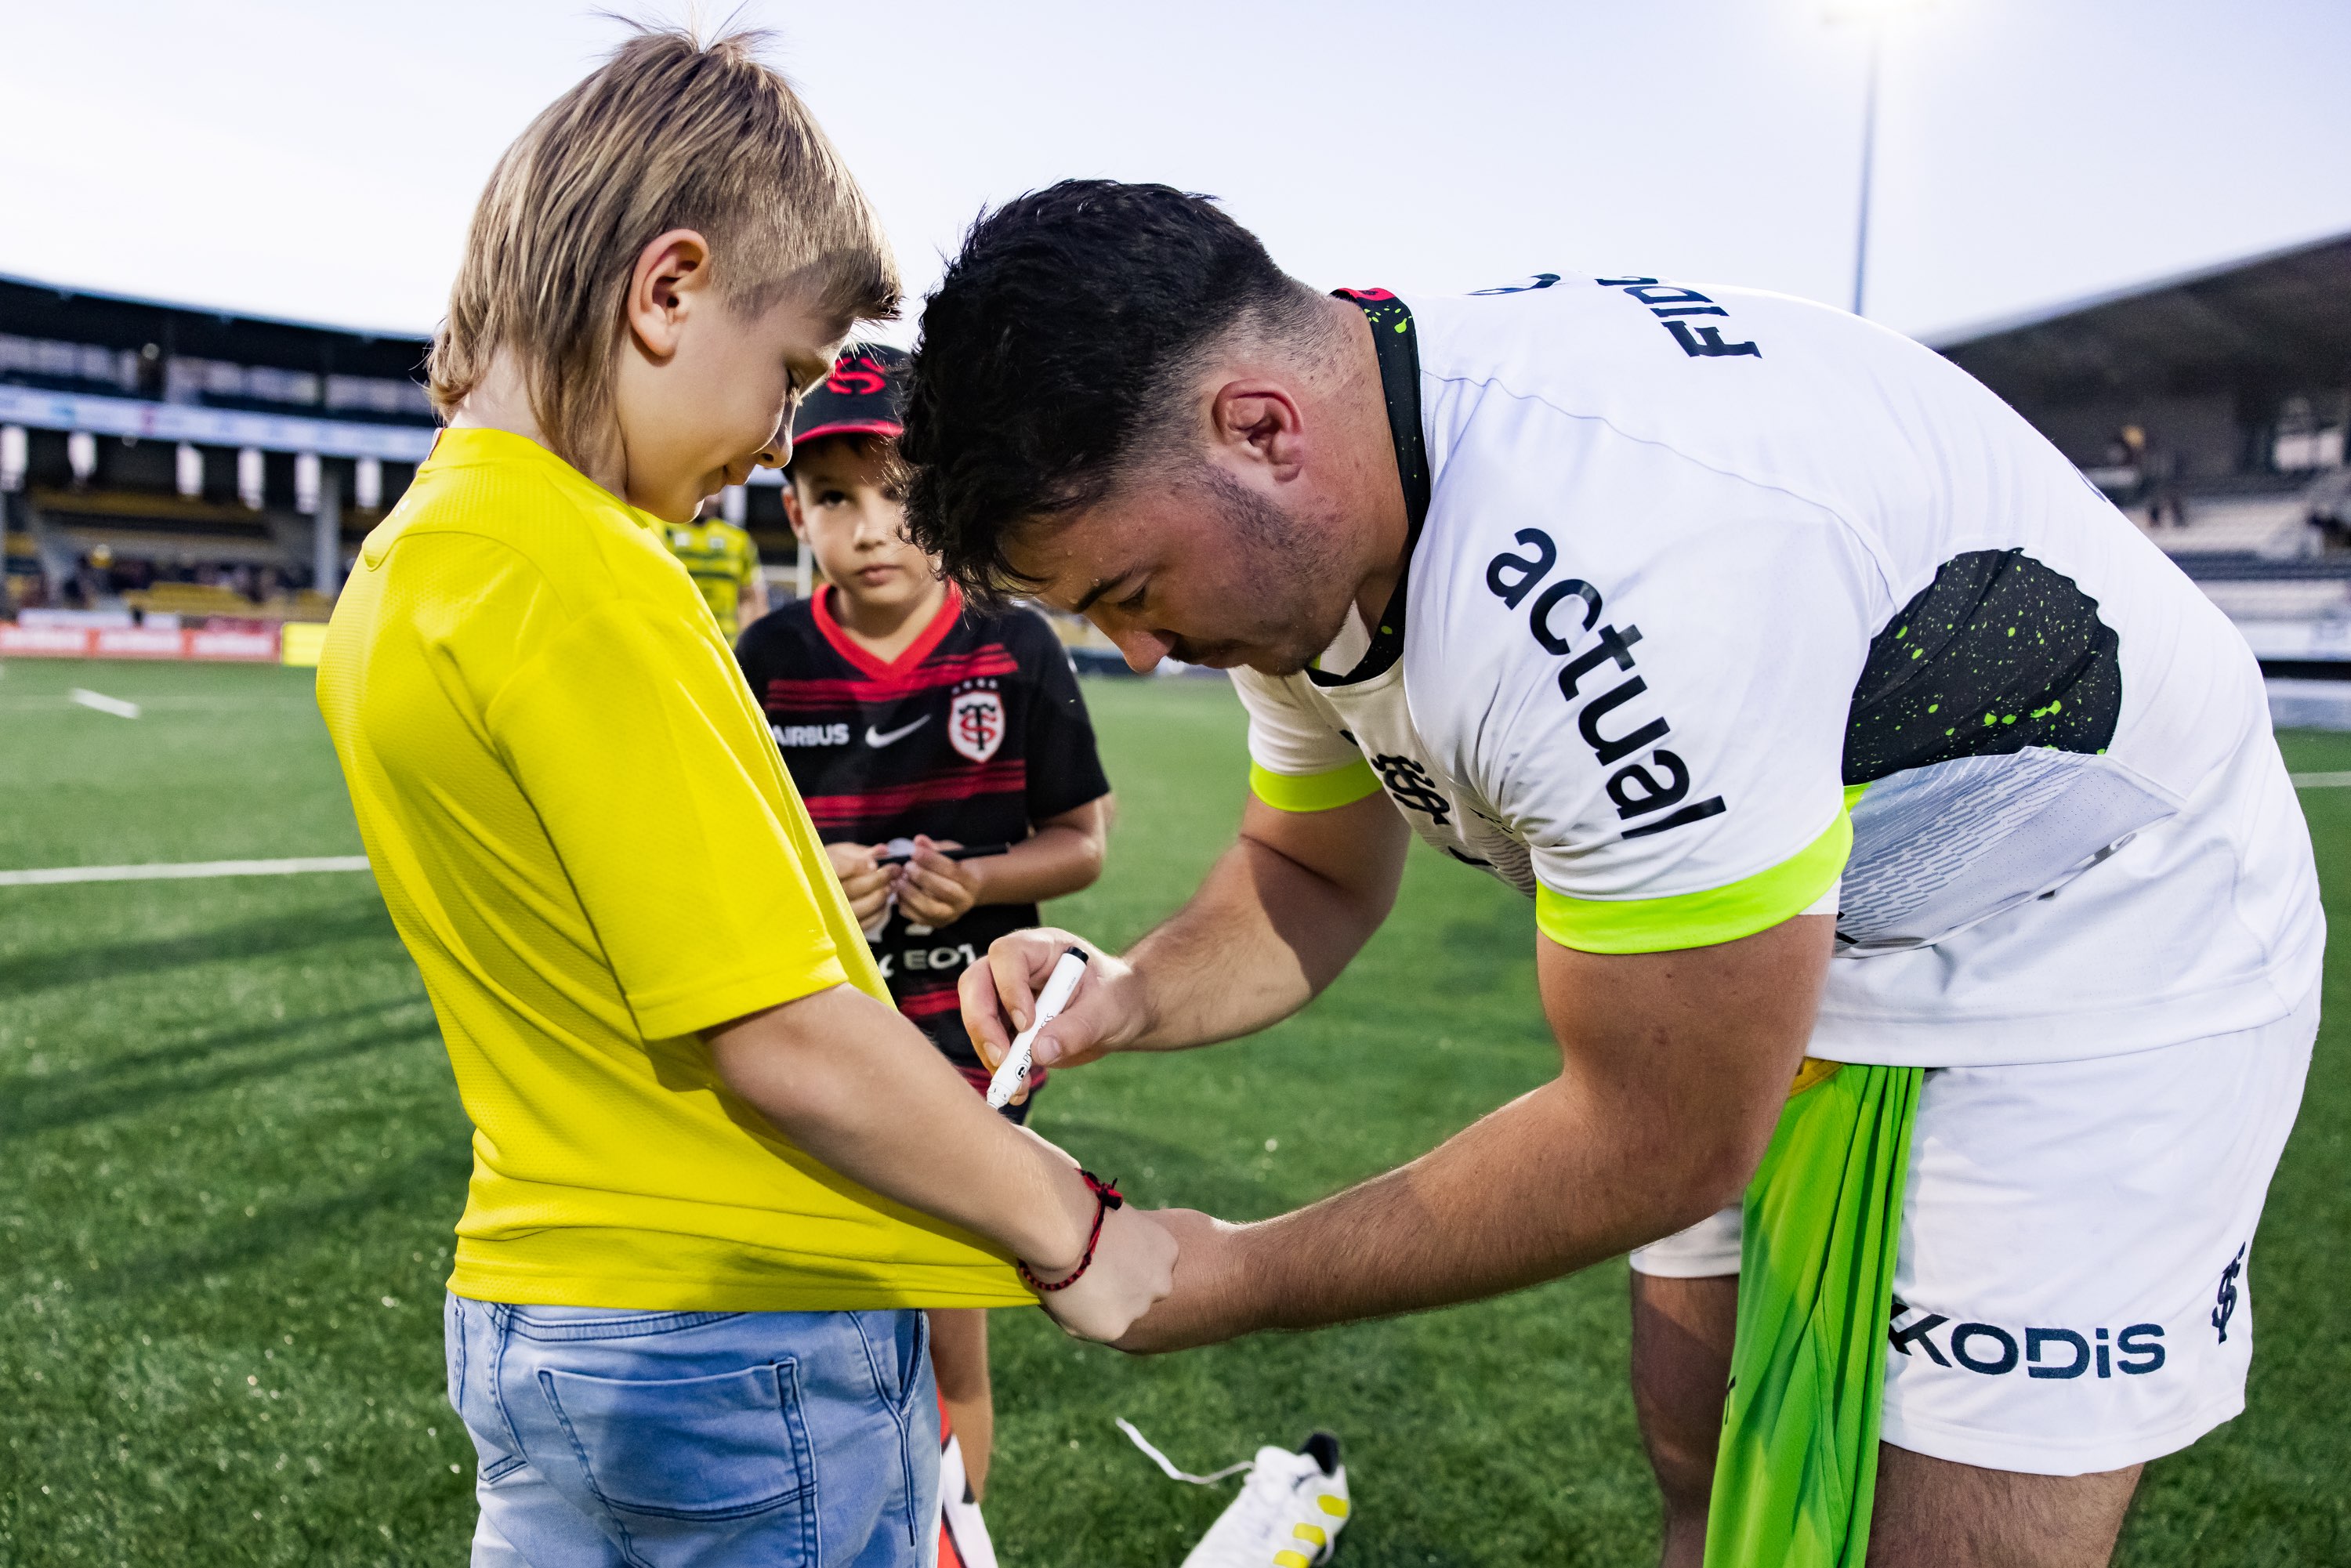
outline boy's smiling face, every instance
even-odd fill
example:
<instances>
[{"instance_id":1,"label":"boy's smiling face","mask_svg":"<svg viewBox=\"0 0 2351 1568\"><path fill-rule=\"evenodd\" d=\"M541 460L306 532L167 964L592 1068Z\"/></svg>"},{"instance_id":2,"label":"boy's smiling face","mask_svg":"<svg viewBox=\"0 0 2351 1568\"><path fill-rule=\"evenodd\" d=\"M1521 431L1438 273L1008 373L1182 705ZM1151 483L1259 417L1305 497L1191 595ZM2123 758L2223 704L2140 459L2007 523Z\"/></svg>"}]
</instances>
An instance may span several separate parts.
<instances>
[{"instance_id":1,"label":"boy's smiling face","mask_svg":"<svg viewBox=\"0 0 2351 1568\"><path fill-rule=\"evenodd\" d=\"M825 435L793 454L787 499L796 534L809 546L828 579L859 605L891 611L917 603L938 590L932 560L904 538L903 495L880 439Z\"/></svg>"},{"instance_id":2,"label":"boy's smiling face","mask_svg":"<svg viewBox=\"0 0 2351 1568\"><path fill-rule=\"evenodd\" d=\"M789 425L796 397L828 375L849 326L805 298L789 295L756 311L744 310L716 288L707 243L695 231L677 229L650 243L639 262L627 301L627 323L615 358L612 394L625 495L630 501L668 522L690 522L703 501L726 486L744 483L755 466L780 465L789 455Z\"/></svg>"}]
</instances>

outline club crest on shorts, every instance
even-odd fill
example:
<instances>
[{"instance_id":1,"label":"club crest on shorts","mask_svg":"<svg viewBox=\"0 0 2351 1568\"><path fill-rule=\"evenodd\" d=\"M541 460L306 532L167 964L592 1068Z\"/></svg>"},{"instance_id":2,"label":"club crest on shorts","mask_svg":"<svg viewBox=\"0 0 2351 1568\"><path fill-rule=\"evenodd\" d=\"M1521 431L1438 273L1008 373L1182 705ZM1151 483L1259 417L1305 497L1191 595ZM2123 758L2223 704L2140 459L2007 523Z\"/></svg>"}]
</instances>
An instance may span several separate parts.
<instances>
[{"instance_id":1,"label":"club crest on shorts","mask_svg":"<svg viewBox=\"0 0 2351 1568\"><path fill-rule=\"evenodd\" d=\"M975 763L986 763L995 755L1003 741L1008 726L1005 707L998 691L984 687L956 692L949 700L948 739L955 751Z\"/></svg>"},{"instance_id":2,"label":"club crest on shorts","mask_svg":"<svg viewBox=\"0 0 2351 1568\"><path fill-rule=\"evenodd\" d=\"M2235 1256L2221 1272L2216 1296L2215 1307L2209 1319L2216 1331L2218 1343L2226 1343L2230 1320L2235 1313L2240 1299L2236 1282L2242 1270L2249 1242L2239 1249Z\"/></svg>"}]
</instances>

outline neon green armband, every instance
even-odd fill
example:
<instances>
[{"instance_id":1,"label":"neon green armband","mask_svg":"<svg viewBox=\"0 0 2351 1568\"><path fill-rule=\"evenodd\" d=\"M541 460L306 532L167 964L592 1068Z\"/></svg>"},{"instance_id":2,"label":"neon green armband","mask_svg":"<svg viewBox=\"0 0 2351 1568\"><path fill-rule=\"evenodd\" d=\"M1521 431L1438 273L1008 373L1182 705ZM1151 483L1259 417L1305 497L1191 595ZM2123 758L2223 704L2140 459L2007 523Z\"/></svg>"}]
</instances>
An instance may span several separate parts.
<instances>
[{"instance_id":1,"label":"neon green armband","mask_svg":"<svg viewBox=\"0 0 2351 1568\"><path fill-rule=\"evenodd\" d=\"M1250 790L1259 800L1278 810L1292 813L1325 810L1345 806L1377 792L1382 785L1368 763L1360 758L1338 768L1303 776L1278 774L1252 762L1249 773Z\"/></svg>"},{"instance_id":2,"label":"neon green armband","mask_svg":"<svg viewBox=\"0 0 2351 1568\"><path fill-rule=\"evenodd\" d=\"M1851 852L1852 831L1850 816L1844 810L1813 842L1783 862L1724 887L1653 899L1620 900L1578 900L1540 884L1537 891L1537 920L1540 930L1562 946L1585 952L1620 954L1677 950L1726 943L1765 930L1806 909L1837 881Z\"/></svg>"}]
</instances>

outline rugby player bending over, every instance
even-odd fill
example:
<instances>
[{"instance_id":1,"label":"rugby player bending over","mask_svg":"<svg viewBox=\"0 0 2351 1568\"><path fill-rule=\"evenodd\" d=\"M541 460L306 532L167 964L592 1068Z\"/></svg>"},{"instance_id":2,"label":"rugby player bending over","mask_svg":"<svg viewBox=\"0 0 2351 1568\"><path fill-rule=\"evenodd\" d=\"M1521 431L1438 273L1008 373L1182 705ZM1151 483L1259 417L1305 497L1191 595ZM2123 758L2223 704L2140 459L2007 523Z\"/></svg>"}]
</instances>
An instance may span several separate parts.
<instances>
[{"instance_id":1,"label":"rugby player bending over","mask_svg":"<svg viewBox=\"0 0 2351 1568\"><path fill-rule=\"evenodd\" d=\"M1238 838L1189 904L1122 957L1103 956L1037 1051L1050 1067L1247 1035L1304 1007L1355 955L1391 908L1412 837L1531 899L1540 992L1563 1071L1411 1165L1290 1215L1242 1227L1178 1211L1176 1286L1121 1343L1151 1351L1438 1305L1518 1288L1634 1249L1635 1395L1668 1507L1667 1561L1914 1564L2090 1564L2106 1561L2144 1461L2184 1447L2241 1409L2252 1334L2247 1250L2300 1094L2315 1027L2323 928L2307 834L2271 733L2257 664L2223 615L2019 416L1938 355L1865 321L1794 299L1642 276L1539 276L1462 299L1311 291L1206 200L1158 186L1078 181L1023 197L980 221L927 308L906 422L912 536L976 597L1018 591L1088 616L1144 671L1166 656L1228 668L1250 716L1251 788ZM1070 935L1008 936L963 981L965 1019L992 1060Z\"/></svg>"}]
</instances>

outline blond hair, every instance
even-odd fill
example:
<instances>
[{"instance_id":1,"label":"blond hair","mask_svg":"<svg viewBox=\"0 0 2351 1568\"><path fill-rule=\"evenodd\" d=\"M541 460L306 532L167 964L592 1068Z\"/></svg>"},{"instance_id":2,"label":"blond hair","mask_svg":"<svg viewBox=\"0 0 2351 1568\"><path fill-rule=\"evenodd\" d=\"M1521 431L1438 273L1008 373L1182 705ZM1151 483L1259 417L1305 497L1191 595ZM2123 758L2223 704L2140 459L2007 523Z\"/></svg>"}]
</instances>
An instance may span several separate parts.
<instances>
[{"instance_id":1,"label":"blond hair","mask_svg":"<svg viewBox=\"0 0 2351 1568\"><path fill-rule=\"evenodd\" d=\"M429 355L430 397L444 419L479 385L500 350L517 357L537 422L559 455L578 466L610 432L611 367L621 341L627 292L640 252L655 236L679 227L699 231L713 247L712 277L720 297L737 313L758 317L791 292L841 326L895 315L901 289L895 265L873 213L827 137L787 82L755 57L760 35L736 31L705 45L685 30L646 28L622 45L605 64L542 111L503 155L476 207L445 319Z\"/></svg>"}]
</instances>

